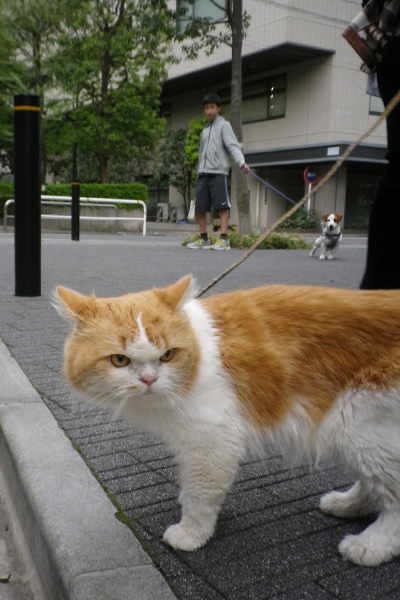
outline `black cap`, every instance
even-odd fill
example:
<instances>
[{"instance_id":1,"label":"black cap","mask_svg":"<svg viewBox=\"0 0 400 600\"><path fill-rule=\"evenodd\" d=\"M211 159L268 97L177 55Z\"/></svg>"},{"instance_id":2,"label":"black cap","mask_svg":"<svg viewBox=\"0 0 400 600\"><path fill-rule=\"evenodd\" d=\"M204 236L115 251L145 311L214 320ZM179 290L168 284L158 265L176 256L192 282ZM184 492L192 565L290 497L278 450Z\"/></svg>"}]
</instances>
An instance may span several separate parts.
<instances>
[{"instance_id":1,"label":"black cap","mask_svg":"<svg viewBox=\"0 0 400 600\"><path fill-rule=\"evenodd\" d=\"M220 97L217 93L209 93L204 97L203 102L203 107L207 104L216 104L217 106L221 106L222 101Z\"/></svg>"}]
</instances>

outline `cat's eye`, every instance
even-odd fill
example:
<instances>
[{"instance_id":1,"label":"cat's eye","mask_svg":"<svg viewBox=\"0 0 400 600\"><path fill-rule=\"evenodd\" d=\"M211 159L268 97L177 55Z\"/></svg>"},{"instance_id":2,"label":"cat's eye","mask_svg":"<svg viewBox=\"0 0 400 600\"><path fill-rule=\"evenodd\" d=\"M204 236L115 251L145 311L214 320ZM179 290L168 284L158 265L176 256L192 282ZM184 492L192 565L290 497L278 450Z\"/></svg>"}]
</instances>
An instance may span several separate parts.
<instances>
[{"instance_id":1,"label":"cat's eye","mask_svg":"<svg viewBox=\"0 0 400 600\"><path fill-rule=\"evenodd\" d=\"M130 362L130 360L127 356L120 354L115 354L111 355L110 359L113 365L118 368L127 366Z\"/></svg>"},{"instance_id":2,"label":"cat's eye","mask_svg":"<svg viewBox=\"0 0 400 600\"><path fill-rule=\"evenodd\" d=\"M168 362L173 358L175 354L175 350L173 349L169 349L160 357L160 361L164 362Z\"/></svg>"}]
</instances>

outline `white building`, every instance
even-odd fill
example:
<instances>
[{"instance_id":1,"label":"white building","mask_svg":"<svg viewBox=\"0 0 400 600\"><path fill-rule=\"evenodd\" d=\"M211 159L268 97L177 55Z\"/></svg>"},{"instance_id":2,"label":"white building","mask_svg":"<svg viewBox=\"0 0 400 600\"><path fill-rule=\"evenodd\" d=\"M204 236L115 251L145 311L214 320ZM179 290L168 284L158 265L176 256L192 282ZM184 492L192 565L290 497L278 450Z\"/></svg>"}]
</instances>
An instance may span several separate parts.
<instances>
[{"instance_id":1,"label":"white building","mask_svg":"<svg viewBox=\"0 0 400 600\"><path fill-rule=\"evenodd\" d=\"M360 71L360 60L340 34L362 7L359 0L244 0L244 8L252 18L243 47L243 142L246 159L254 171L295 201L305 193L304 169L309 166L316 167L321 177L350 143L369 127L382 109L381 101L366 95L366 75ZM316 213L337 212L344 214L344 228L362 228L366 226L370 204L376 184L384 168L386 139L384 124L346 161L342 168L314 198ZM172 129L187 127L190 120L201 114L203 96L210 91L217 91L225 102L223 113L229 120L230 72L230 47L222 46L210 57L203 55L193 61L185 60L171 68L163 92L163 108ZM252 222L254 227L267 227L290 206L272 191L265 194L264 187L249 176ZM213 0L195 0L188 8L202 15L216 9ZM231 223L237 223L235 192L232 188ZM182 202L176 190L170 190L169 199L171 205L178 205ZM186 0L178 0L179 7Z\"/></svg>"}]
</instances>

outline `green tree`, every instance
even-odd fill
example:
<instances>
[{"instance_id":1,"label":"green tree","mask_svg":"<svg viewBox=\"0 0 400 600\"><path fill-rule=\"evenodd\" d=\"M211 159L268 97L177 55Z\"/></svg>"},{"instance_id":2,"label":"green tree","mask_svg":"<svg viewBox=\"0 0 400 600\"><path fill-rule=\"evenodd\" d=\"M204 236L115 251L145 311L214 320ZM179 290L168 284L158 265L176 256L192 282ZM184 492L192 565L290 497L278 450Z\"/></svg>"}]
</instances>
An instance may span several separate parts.
<instances>
[{"instance_id":1,"label":"green tree","mask_svg":"<svg viewBox=\"0 0 400 600\"><path fill-rule=\"evenodd\" d=\"M200 140L202 132L208 121L206 117L203 115L195 119L191 120L187 131L185 145L185 164L191 175L191 180L194 181L197 176L197 168L199 157Z\"/></svg>"},{"instance_id":2,"label":"green tree","mask_svg":"<svg viewBox=\"0 0 400 600\"><path fill-rule=\"evenodd\" d=\"M227 5L227 9L228 21L231 31L232 64L231 69L231 121L232 127L239 141L243 142L242 121L242 47L245 34L247 17L243 10L243 0L228 0ZM250 200L250 195L245 174L234 164L232 172L235 182L240 231L243 235L251 233Z\"/></svg>"},{"instance_id":3,"label":"green tree","mask_svg":"<svg viewBox=\"0 0 400 600\"><path fill-rule=\"evenodd\" d=\"M153 169L153 179L154 183L159 185L162 181L167 181L169 185L175 187L183 197L186 215L188 214L190 202L190 195L192 183L192 169L187 166L185 150L186 150L187 129L181 129L168 132L158 152L158 158Z\"/></svg>"},{"instance_id":4,"label":"green tree","mask_svg":"<svg viewBox=\"0 0 400 600\"><path fill-rule=\"evenodd\" d=\"M54 0L51 4L44 0L14 0L13 4L2 3L0 10L0 31L2 35L2 56L3 72L14 74L7 91L8 94L18 92L37 94L40 98L41 106L41 175L44 182L47 169L47 158L46 143L47 129L46 125L47 117L52 111L56 103L46 103L46 92L53 91L50 95L55 95L53 74L51 68L51 59L57 47L57 40L61 30L63 21L70 12L74 10L78 0Z\"/></svg>"},{"instance_id":5,"label":"green tree","mask_svg":"<svg viewBox=\"0 0 400 600\"><path fill-rule=\"evenodd\" d=\"M11 67L11 57L15 51L13 40L8 33L0 20L0 36L4 42L0 46L0 79L1 83L0 90L0 177L4 174L9 172L12 163L13 143L13 134L12 115L11 96L19 87L18 77Z\"/></svg>"},{"instance_id":6,"label":"green tree","mask_svg":"<svg viewBox=\"0 0 400 600\"><path fill-rule=\"evenodd\" d=\"M168 50L171 33L169 27L170 17L167 11L151 0L84 0L69 21L67 29L58 41L59 51L55 66L58 84L69 97L71 109L68 114L66 130L72 133L72 145L76 144L82 152L95 153L98 163L101 182L109 182L110 162L117 156L119 160L128 159L135 162L137 171L146 163L153 148L162 135L164 121L159 114L159 100L162 84L166 77L166 66L172 59Z\"/></svg>"}]
</instances>

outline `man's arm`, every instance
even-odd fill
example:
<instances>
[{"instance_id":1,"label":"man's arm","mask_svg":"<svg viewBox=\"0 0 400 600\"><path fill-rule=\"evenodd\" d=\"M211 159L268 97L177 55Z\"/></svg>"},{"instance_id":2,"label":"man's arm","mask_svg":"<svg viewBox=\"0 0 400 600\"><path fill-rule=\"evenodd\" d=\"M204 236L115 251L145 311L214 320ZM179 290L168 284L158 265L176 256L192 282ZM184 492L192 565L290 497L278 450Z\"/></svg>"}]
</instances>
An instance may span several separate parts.
<instances>
[{"instance_id":1,"label":"man's arm","mask_svg":"<svg viewBox=\"0 0 400 600\"><path fill-rule=\"evenodd\" d=\"M224 144L237 166L241 168L246 174L249 169L248 165L246 164L244 156L242 152L241 147L233 131L232 127L230 123L226 121L222 129L222 135Z\"/></svg>"},{"instance_id":2,"label":"man's arm","mask_svg":"<svg viewBox=\"0 0 400 600\"><path fill-rule=\"evenodd\" d=\"M199 174L200 170L200 165L202 156L203 144L203 136L201 133L199 148L199 154L197 167L197 171Z\"/></svg>"}]
</instances>

